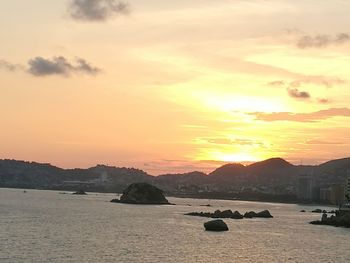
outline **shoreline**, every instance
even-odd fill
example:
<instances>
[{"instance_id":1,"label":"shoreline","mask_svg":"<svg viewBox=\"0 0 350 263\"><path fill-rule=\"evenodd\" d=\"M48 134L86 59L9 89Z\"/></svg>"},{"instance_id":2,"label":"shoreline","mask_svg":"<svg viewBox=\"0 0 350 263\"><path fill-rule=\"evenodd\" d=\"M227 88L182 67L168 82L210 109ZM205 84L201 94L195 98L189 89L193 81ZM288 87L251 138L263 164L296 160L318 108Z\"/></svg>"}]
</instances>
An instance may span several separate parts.
<instances>
[{"instance_id":1,"label":"shoreline","mask_svg":"<svg viewBox=\"0 0 350 263\"><path fill-rule=\"evenodd\" d=\"M318 206L333 207L339 207L336 205L322 203L304 202L291 201L281 200L276 199L274 200L267 199L247 198L236 198L220 196L215 196L207 197L199 195L190 194L186 195L178 195L169 193L165 195L166 197L186 199L191 199L206 200L210 201L211 200L236 201L253 202L267 203L278 204L278 203L283 204L292 204L302 206ZM0 189L15 189L24 191L28 190L47 191L54 191L58 192L61 191L68 192L72 192L72 193L76 191L76 189L41 189L35 188L3 187L0 186ZM123 194L120 192L98 191L86 191L87 193L106 194L115 194L119 195Z\"/></svg>"}]
</instances>

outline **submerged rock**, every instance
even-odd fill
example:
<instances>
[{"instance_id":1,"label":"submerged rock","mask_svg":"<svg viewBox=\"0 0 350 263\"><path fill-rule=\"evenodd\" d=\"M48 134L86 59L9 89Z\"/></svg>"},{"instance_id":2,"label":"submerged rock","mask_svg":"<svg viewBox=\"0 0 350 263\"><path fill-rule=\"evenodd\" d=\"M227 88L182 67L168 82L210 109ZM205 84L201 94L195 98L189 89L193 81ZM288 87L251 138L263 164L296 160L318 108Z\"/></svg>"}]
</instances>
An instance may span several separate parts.
<instances>
[{"instance_id":1,"label":"submerged rock","mask_svg":"<svg viewBox=\"0 0 350 263\"><path fill-rule=\"evenodd\" d=\"M80 189L80 190L77 191L72 194L76 195L86 195L88 194L84 191Z\"/></svg>"},{"instance_id":2,"label":"submerged rock","mask_svg":"<svg viewBox=\"0 0 350 263\"><path fill-rule=\"evenodd\" d=\"M223 231L227 231L229 230L227 225L223 220L219 219L215 220L209 221L205 223L204 224L205 230L208 231L218 231L216 232Z\"/></svg>"},{"instance_id":3,"label":"submerged rock","mask_svg":"<svg viewBox=\"0 0 350 263\"><path fill-rule=\"evenodd\" d=\"M111 200L111 202L125 203L130 204L169 204L168 200L164 197L163 191L156 187L147 183L134 183L130 185L124 190L124 191L122 196L121 196L120 200L116 199Z\"/></svg>"}]
</instances>

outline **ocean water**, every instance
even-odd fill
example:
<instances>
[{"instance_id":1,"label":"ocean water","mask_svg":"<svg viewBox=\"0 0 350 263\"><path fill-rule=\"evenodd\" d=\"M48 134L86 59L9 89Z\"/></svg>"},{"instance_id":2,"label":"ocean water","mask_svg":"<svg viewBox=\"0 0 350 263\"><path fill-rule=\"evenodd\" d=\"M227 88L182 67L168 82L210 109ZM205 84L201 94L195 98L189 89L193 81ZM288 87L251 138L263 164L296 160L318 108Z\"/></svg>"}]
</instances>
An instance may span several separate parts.
<instances>
[{"instance_id":1,"label":"ocean water","mask_svg":"<svg viewBox=\"0 0 350 263\"><path fill-rule=\"evenodd\" d=\"M263 262L350 262L350 229L311 225L307 222L320 218L320 214L300 213L301 208L310 211L316 207L287 204L252 202L169 198L176 206L146 206L119 204L109 202L116 195L92 193L86 196L79 196L51 191L28 190L26 194L18 189L0 189L0 262L153 262ZM251 210L258 211L269 209L274 219L245 219L241 220L225 219L231 231L218 233L204 231L203 223L209 219L182 215L192 211L213 211L217 209L226 209L237 210L243 213ZM202 207L209 203L213 207Z\"/></svg>"}]
</instances>

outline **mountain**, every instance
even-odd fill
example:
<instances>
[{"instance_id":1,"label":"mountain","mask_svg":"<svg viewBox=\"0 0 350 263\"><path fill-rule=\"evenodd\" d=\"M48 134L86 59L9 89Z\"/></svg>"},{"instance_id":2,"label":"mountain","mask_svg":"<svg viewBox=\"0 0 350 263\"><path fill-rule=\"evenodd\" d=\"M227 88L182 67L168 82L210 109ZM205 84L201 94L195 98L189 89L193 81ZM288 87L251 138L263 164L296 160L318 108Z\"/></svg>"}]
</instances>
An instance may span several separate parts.
<instances>
[{"instance_id":1,"label":"mountain","mask_svg":"<svg viewBox=\"0 0 350 263\"><path fill-rule=\"evenodd\" d=\"M0 187L76 190L80 188L91 191L120 192L130 184L137 182L145 182L153 184L169 193L184 195L188 194L208 192L233 193L262 193L272 195L293 194L297 193L297 180L299 174L314 174L318 187L328 187L335 183L343 184L350 173L350 158L334 160L315 166L308 166L294 165L281 158L272 158L263 161L251 164L247 166L237 163L226 164L207 174L198 171L181 174L166 174L155 177L139 169L101 165L85 169L63 169L49 164L12 160L0 160Z\"/></svg>"},{"instance_id":2,"label":"mountain","mask_svg":"<svg viewBox=\"0 0 350 263\"><path fill-rule=\"evenodd\" d=\"M238 176L244 174L246 171L246 167L243 165L239 163L233 163L231 164L226 164L218 168L209 174L209 176L217 178L219 177L223 178L227 177Z\"/></svg>"},{"instance_id":3,"label":"mountain","mask_svg":"<svg viewBox=\"0 0 350 263\"><path fill-rule=\"evenodd\" d=\"M76 189L77 187L81 187L87 190L104 191L117 191L122 190L132 182L148 182L152 181L154 177L139 169L129 168L122 167L122 168L100 165L86 169L64 169L53 166L49 164L41 164L39 163L4 159L6 160L0 160L0 187L38 188L41 189Z\"/></svg>"},{"instance_id":4,"label":"mountain","mask_svg":"<svg viewBox=\"0 0 350 263\"><path fill-rule=\"evenodd\" d=\"M175 189L184 188L190 188L195 186L202 185L206 183L207 175L204 173L196 171L193 171L195 172L191 172L182 174L170 174L160 175L154 178L154 183L159 187L166 191L171 191Z\"/></svg>"}]
</instances>

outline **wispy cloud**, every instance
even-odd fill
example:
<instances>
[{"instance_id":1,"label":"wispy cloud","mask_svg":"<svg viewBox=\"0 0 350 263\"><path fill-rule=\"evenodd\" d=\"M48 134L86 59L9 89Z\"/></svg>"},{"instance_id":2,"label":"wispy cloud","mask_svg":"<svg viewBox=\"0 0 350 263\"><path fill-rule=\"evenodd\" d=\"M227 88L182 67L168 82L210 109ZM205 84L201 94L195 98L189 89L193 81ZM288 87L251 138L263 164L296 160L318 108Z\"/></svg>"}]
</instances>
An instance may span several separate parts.
<instances>
[{"instance_id":1,"label":"wispy cloud","mask_svg":"<svg viewBox=\"0 0 350 263\"><path fill-rule=\"evenodd\" d=\"M304 122L314 122L327 119L334 117L350 117L350 108L331 108L330 109L322 110L314 112L306 113L302 113L280 112L271 112L273 113L259 112L249 113L247 114L255 116L256 120L267 121L267 122L280 121Z\"/></svg>"},{"instance_id":2,"label":"wispy cloud","mask_svg":"<svg viewBox=\"0 0 350 263\"><path fill-rule=\"evenodd\" d=\"M339 35L333 36L324 34L314 35L315 36L305 35L301 37L300 37L297 43L297 47L302 48L300 49L315 48L323 48L332 45L337 45L346 43L350 42L350 35L346 33L340 33Z\"/></svg>"},{"instance_id":3,"label":"wispy cloud","mask_svg":"<svg viewBox=\"0 0 350 263\"><path fill-rule=\"evenodd\" d=\"M308 99L312 97L310 93L306 91L301 91L300 88L304 85L311 84L327 88L331 88L336 85L341 85L347 83L347 81L343 79L337 77L317 76L307 76L291 81L278 80L272 81L266 84L271 87L284 88L287 90L289 96L293 98L300 99ZM326 98L318 98L315 102L322 103L327 103L330 101Z\"/></svg>"},{"instance_id":4,"label":"wispy cloud","mask_svg":"<svg viewBox=\"0 0 350 263\"><path fill-rule=\"evenodd\" d=\"M74 19L84 21L104 21L108 19L117 15L127 15L130 11L129 4L125 2L121 1L113 0L72 0L69 5L69 15Z\"/></svg>"},{"instance_id":5,"label":"wispy cloud","mask_svg":"<svg viewBox=\"0 0 350 263\"><path fill-rule=\"evenodd\" d=\"M24 69L23 68L23 66L18 64L14 64L4 60L0 60L0 69L2 69L13 72L20 70Z\"/></svg>"}]
</instances>

